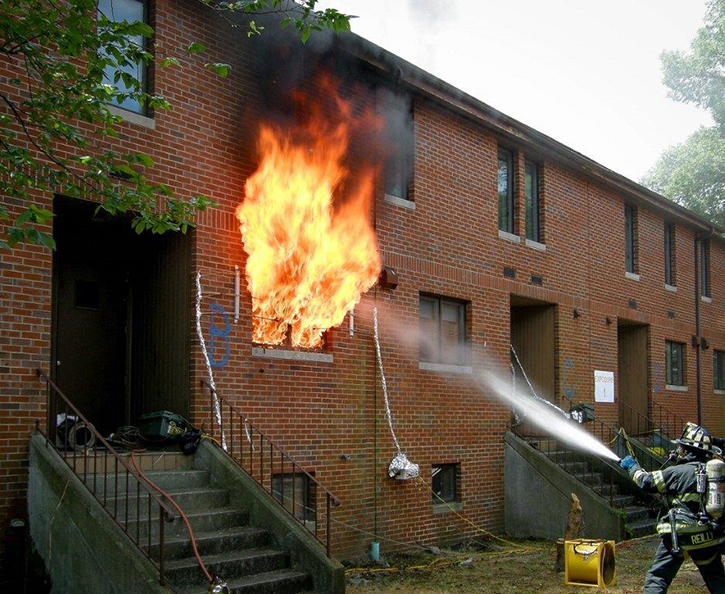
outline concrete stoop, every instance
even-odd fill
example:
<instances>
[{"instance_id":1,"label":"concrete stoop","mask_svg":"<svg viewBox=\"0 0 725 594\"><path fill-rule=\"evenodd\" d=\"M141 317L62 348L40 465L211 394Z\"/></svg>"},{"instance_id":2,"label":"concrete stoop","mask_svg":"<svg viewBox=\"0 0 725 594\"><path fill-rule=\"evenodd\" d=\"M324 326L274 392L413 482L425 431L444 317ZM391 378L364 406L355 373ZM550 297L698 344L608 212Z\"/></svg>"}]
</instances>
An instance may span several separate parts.
<instances>
[{"instance_id":1,"label":"concrete stoop","mask_svg":"<svg viewBox=\"0 0 725 594\"><path fill-rule=\"evenodd\" d=\"M505 509L506 531L513 536L555 539L563 536L572 492L579 497L584 513L583 537L620 540L648 535L656 533L656 513L638 496L636 486L623 475L611 484L601 464L593 464L584 456L562 444L544 452L539 449L535 438L523 439L509 432L505 439L506 505ZM540 504L545 500L546 506Z\"/></svg>"},{"instance_id":2,"label":"concrete stoop","mask_svg":"<svg viewBox=\"0 0 725 594\"><path fill-rule=\"evenodd\" d=\"M196 538L199 552L210 574L219 576L228 583L231 593L295 594L310 588L312 583L309 573L290 569L289 552L272 546L268 531L250 526L248 513L230 506L229 490L211 486L210 471L191 469L180 470L173 469L147 472L146 476L175 500L188 517ZM203 594L207 589L205 578L192 552L191 543L181 519L166 527L164 549L166 577L171 587L185 594ZM140 513L141 523L139 527L143 540L148 537L148 507L142 501ZM157 559L159 553L158 522L152 522L151 555ZM134 499L129 502L130 532L136 530L136 519L139 513ZM116 505L112 486L108 494L109 505ZM125 509L126 497L118 497L118 506ZM111 485L114 477L108 477Z\"/></svg>"}]
</instances>

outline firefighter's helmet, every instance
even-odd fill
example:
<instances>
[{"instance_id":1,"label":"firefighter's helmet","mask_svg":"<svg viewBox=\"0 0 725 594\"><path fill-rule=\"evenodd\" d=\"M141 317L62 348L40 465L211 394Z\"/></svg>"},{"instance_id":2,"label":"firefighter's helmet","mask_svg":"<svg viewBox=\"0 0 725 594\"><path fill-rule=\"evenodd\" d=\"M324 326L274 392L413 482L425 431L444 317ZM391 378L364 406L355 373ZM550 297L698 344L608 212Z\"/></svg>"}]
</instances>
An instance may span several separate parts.
<instances>
[{"instance_id":1,"label":"firefighter's helmet","mask_svg":"<svg viewBox=\"0 0 725 594\"><path fill-rule=\"evenodd\" d=\"M676 444L682 446L687 449L710 455L722 455L722 450L713 444L712 436L708 430L692 422L687 422L679 439L673 441Z\"/></svg>"}]
</instances>

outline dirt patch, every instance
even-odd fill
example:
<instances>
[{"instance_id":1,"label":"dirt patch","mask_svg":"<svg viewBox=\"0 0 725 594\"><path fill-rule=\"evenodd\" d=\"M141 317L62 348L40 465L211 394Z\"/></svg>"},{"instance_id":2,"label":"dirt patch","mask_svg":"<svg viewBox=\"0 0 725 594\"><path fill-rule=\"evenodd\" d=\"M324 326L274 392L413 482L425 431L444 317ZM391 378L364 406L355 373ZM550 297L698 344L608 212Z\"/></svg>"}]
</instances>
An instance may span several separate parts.
<instances>
[{"instance_id":1,"label":"dirt patch","mask_svg":"<svg viewBox=\"0 0 725 594\"><path fill-rule=\"evenodd\" d=\"M549 543L520 542L530 550L525 552L477 551L442 551L440 555L425 554L401 555L385 558L390 567L371 566L357 570L353 568L348 570L347 594L469 594L485 592L489 594L520 594L531 593L542 594L583 593L585 589L564 586L564 576L554 572L554 547ZM656 538L627 546L617 551L617 585L608 590L613 593L632 594L641 593L645 575L659 542ZM707 591L694 565L689 561L681 569L668 594L703 594Z\"/></svg>"}]
</instances>

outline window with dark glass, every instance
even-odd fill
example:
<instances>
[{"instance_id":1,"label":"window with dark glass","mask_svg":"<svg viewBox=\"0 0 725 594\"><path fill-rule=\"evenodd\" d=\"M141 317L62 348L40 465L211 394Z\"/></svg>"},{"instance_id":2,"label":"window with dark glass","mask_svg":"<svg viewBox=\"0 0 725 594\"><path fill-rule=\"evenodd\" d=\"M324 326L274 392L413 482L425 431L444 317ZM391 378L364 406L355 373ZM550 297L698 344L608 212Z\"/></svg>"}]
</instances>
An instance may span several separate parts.
<instances>
[{"instance_id":1,"label":"window with dark glass","mask_svg":"<svg viewBox=\"0 0 725 594\"><path fill-rule=\"evenodd\" d=\"M468 362L466 323L466 303L459 301L421 294L419 302L420 314L420 361L445 364L464 365Z\"/></svg>"},{"instance_id":2,"label":"window with dark glass","mask_svg":"<svg viewBox=\"0 0 725 594\"><path fill-rule=\"evenodd\" d=\"M131 81L135 80L142 91L147 89L147 66L141 61L123 65L110 65L106 67L104 74L104 83L112 86L122 93L132 92L136 89ZM116 22L142 22L148 24L148 17L147 2L143 0L98 0L98 12L110 20ZM116 98L115 105L136 113L145 114L145 108L135 97L126 97L120 100ZM136 44L140 48L145 48L147 39L141 35L129 36L129 42Z\"/></svg>"},{"instance_id":3,"label":"window with dark glass","mask_svg":"<svg viewBox=\"0 0 725 594\"><path fill-rule=\"evenodd\" d=\"M701 295L705 297L711 297L710 268L710 244L709 239L702 239L700 242L700 271Z\"/></svg>"},{"instance_id":4,"label":"window with dark glass","mask_svg":"<svg viewBox=\"0 0 725 594\"><path fill-rule=\"evenodd\" d=\"M385 164L385 194L409 200L413 200L412 189L415 144L413 114L413 102L411 96L399 94L392 96L386 97L383 107L385 112L386 132L391 152Z\"/></svg>"},{"instance_id":5,"label":"window with dark glass","mask_svg":"<svg viewBox=\"0 0 725 594\"><path fill-rule=\"evenodd\" d=\"M295 473L275 474L273 477L273 495L288 511L292 512L294 516L300 520L309 521L316 521L316 513L315 509L316 493L315 484L306 473Z\"/></svg>"},{"instance_id":6,"label":"window with dark glass","mask_svg":"<svg viewBox=\"0 0 725 594\"><path fill-rule=\"evenodd\" d=\"M499 230L514 234L514 207L513 174L514 170L513 163L513 153L509 150L503 149L499 149L498 154L498 176L497 180L498 192L498 218Z\"/></svg>"},{"instance_id":7,"label":"window with dark glass","mask_svg":"<svg viewBox=\"0 0 725 594\"><path fill-rule=\"evenodd\" d=\"M718 390L725 390L725 351L716 351L714 353L714 388Z\"/></svg>"},{"instance_id":8,"label":"window with dark glass","mask_svg":"<svg viewBox=\"0 0 725 594\"><path fill-rule=\"evenodd\" d=\"M539 169L538 164L530 161L526 161L525 166L525 190L526 212L526 238L533 241L540 242L540 217L539 194Z\"/></svg>"},{"instance_id":9,"label":"window with dark glass","mask_svg":"<svg viewBox=\"0 0 725 594\"><path fill-rule=\"evenodd\" d=\"M676 286L675 271L675 228L673 224L669 223L665 223L664 227L665 265L665 283L671 286Z\"/></svg>"},{"instance_id":10,"label":"window with dark glass","mask_svg":"<svg viewBox=\"0 0 725 594\"><path fill-rule=\"evenodd\" d=\"M432 479L431 484L433 492L432 497L433 504L449 503L458 501L458 486L459 464L440 464L432 466Z\"/></svg>"},{"instance_id":11,"label":"window with dark glass","mask_svg":"<svg viewBox=\"0 0 725 594\"><path fill-rule=\"evenodd\" d=\"M684 344L670 341L666 341L666 385L684 386Z\"/></svg>"},{"instance_id":12,"label":"window with dark glass","mask_svg":"<svg viewBox=\"0 0 725 594\"><path fill-rule=\"evenodd\" d=\"M636 273L638 264L637 259L637 244L636 240L637 214L637 207L630 205L625 205L625 243L626 265L626 271L630 273Z\"/></svg>"}]
</instances>

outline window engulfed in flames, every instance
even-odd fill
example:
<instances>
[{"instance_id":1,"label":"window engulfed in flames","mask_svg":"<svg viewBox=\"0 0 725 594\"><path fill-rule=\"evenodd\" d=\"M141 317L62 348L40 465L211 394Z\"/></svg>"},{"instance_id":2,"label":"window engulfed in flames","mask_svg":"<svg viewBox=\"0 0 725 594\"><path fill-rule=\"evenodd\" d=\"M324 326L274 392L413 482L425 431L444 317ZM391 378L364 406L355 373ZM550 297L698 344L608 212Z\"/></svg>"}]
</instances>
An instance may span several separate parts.
<instances>
[{"instance_id":1,"label":"window engulfed in flames","mask_svg":"<svg viewBox=\"0 0 725 594\"><path fill-rule=\"evenodd\" d=\"M347 164L351 133L355 127L367 124L352 114L351 106L339 98L335 100L336 114L322 113L315 103L303 97L296 97L305 104L310 117L303 125L287 126L261 125L258 144L260 157L259 169L246 181L244 201L236 210L246 254L246 275L253 311L253 342L278 346L288 339L294 347L311 348L322 346L324 331L342 323L345 316L359 301L362 294L376 283L381 266L376 237L370 222L370 213L376 174L375 168L364 164L353 172Z\"/></svg>"}]
</instances>

